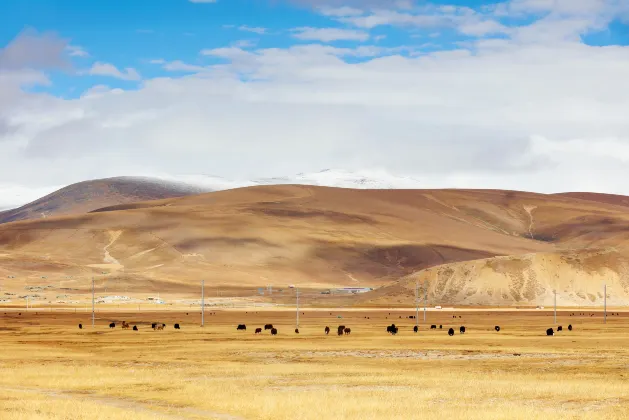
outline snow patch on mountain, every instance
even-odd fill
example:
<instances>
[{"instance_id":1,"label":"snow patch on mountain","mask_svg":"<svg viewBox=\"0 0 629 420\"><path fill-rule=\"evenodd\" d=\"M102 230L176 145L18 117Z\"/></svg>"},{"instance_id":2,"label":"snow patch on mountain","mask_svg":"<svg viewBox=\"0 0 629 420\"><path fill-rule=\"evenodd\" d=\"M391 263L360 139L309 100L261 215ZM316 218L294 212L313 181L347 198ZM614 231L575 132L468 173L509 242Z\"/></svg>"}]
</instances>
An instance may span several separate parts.
<instances>
[{"instance_id":1,"label":"snow patch on mountain","mask_svg":"<svg viewBox=\"0 0 629 420\"><path fill-rule=\"evenodd\" d=\"M393 175L383 170L357 171L350 171L339 169L326 169L321 171L312 173L302 173L292 176L261 178L249 180L231 180L218 176L198 174L178 175L162 174L151 176L116 177L111 179L122 181L133 181L150 185L159 185L191 194L197 194L252 186L286 184L308 185L360 189L414 189L423 188L422 182L411 177ZM0 185L0 211L19 207L36 200L60 189L60 186L37 188L29 188L16 185Z\"/></svg>"},{"instance_id":2,"label":"snow patch on mountain","mask_svg":"<svg viewBox=\"0 0 629 420\"><path fill-rule=\"evenodd\" d=\"M167 181L178 181L193 185L211 191L215 191L259 185L271 185L286 184L309 185L345 188L364 189L415 189L422 188L422 183L418 180L411 177L397 176L384 171L350 171L338 169L327 169L312 173L300 173L294 176L272 177L241 181L232 181L221 177L205 175L191 175L165 176L159 177Z\"/></svg>"}]
</instances>

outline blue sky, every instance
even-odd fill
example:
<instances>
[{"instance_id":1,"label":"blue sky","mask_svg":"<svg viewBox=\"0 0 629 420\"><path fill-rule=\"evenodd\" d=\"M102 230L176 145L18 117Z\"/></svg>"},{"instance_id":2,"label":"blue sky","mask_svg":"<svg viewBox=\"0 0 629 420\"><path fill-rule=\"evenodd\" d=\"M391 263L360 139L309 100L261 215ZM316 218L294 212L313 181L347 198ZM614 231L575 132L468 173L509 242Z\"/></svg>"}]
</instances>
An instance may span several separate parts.
<instances>
[{"instance_id":1,"label":"blue sky","mask_svg":"<svg viewBox=\"0 0 629 420\"><path fill-rule=\"evenodd\" d=\"M36 191L89 178L130 174L149 175L211 174L236 179L284 175L332 167L408 174L432 187L494 187L541 191L588 190L623 192L628 188L621 183L629 157L629 87L626 82L629 71L629 2L622 0L219 0L212 2L181 0L18 0L0 2L0 191L22 189Z\"/></svg>"},{"instance_id":2,"label":"blue sky","mask_svg":"<svg viewBox=\"0 0 629 420\"><path fill-rule=\"evenodd\" d=\"M52 73L54 84L33 89L69 98L78 96L92 85L100 84L127 89L138 87L142 81L116 79L106 76L89 76L77 77L76 71L100 62L113 64L118 69L135 68L144 79L174 75L161 66L152 64L150 60L179 61L198 66L212 65L222 61L214 57L201 55L200 51L237 45L249 50L272 48L285 48L295 45L321 42L315 38L304 40L295 37L295 28L333 28L364 33L369 38L358 40L346 39L326 40L326 44L341 48L355 48L360 45L393 48L405 47L394 52L402 55L427 53L460 48L460 43L477 40L479 36L462 33L453 25L408 25L384 24L371 27L358 27L321 12L321 2L314 2L318 7L287 1L241 0L220 0L213 3L198 3L185 0L95 0L91 1L53 0L22 0L0 2L0 16L4 16L0 28L0 45L7 44L26 28L32 28L40 32L53 31L90 55L85 57L74 57L75 73L60 72ZM501 2L482 0L438 0L415 3L415 9L399 9L403 14L435 16L442 13L435 10L426 11L426 7L453 6L473 9L485 20L491 20L510 27L533 23L536 19L548 15L549 11L533 11L525 15L491 16L485 9ZM627 45L629 41L629 27L620 19L614 19L606 28L589 31L582 35L584 41L592 45ZM349 56L344 59L354 64L372 58ZM504 34L491 32L491 38L505 38ZM362 2L354 2L349 7L360 8ZM374 10L386 10L379 3ZM336 2L331 8L340 8ZM363 9L367 16L369 8Z\"/></svg>"}]
</instances>

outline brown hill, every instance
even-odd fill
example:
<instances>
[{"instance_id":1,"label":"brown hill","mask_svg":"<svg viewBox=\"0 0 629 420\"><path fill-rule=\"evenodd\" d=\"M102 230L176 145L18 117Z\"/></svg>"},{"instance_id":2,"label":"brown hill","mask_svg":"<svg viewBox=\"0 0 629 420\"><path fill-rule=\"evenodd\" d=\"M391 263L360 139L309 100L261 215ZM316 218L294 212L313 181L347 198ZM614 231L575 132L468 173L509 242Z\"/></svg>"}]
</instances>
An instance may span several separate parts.
<instances>
[{"instance_id":1,"label":"brown hill","mask_svg":"<svg viewBox=\"0 0 629 420\"><path fill-rule=\"evenodd\" d=\"M163 182L156 179L135 177L118 177L86 181L67 186L35 201L15 209L0 212L0 223L6 223L16 221L66 215L81 214L103 207L134 202L184 196L204 192L198 189L181 184Z\"/></svg>"},{"instance_id":2,"label":"brown hill","mask_svg":"<svg viewBox=\"0 0 629 420\"><path fill-rule=\"evenodd\" d=\"M401 280L362 297L361 305L408 305L414 302L416 283L421 287L421 297L426 284L429 305L468 305L501 306L516 305L531 306L544 305L552 308L556 289L558 306L599 306L603 304L603 285L607 284L608 297L607 302L609 306L623 306L629 304L629 253L612 248L607 249L567 251L500 257L449 264L422 270Z\"/></svg>"},{"instance_id":3,"label":"brown hill","mask_svg":"<svg viewBox=\"0 0 629 420\"><path fill-rule=\"evenodd\" d=\"M343 286L382 286L425 269L455 262L534 253L552 253L569 249L598 249L618 247L620 253L629 233L629 215L619 206L568 197L508 191L472 190L359 190L287 185L244 188L186 197L131 204L79 216L50 218L0 225L0 277L15 276L15 285L60 281L69 288L84 286L91 274L107 272L114 286L124 290L160 290L165 293L197 291L201 278L209 285L250 290L269 284L281 287L292 284L316 288ZM388 297L395 301L395 292Z\"/></svg>"},{"instance_id":4,"label":"brown hill","mask_svg":"<svg viewBox=\"0 0 629 420\"><path fill-rule=\"evenodd\" d=\"M622 206L629 207L629 197L620 195L608 194L601 193L581 192L570 192L566 193L560 193L554 195L585 200L609 204Z\"/></svg>"}]
</instances>

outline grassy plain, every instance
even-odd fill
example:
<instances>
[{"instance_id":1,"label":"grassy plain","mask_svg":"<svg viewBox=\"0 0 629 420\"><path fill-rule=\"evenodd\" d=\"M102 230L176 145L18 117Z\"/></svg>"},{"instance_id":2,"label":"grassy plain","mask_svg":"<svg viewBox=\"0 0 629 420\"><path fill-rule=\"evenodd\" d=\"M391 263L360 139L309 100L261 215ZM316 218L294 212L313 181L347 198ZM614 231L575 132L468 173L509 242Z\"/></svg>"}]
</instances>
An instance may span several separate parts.
<instances>
[{"instance_id":1,"label":"grassy plain","mask_svg":"<svg viewBox=\"0 0 629 420\"><path fill-rule=\"evenodd\" d=\"M413 311L306 311L300 314L300 334L294 334L294 311L226 311L206 312L206 325L201 329L199 312L100 313L93 330L88 313L0 311L0 416L3 420L26 419L357 419L413 419L436 418L467 419L625 419L629 417L629 314L611 315L604 326L601 314L574 310L559 312L558 320L565 330L552 338L544 336L545 329L554 325L552 312L528 311L429 312L426 325L420 318L420 333L411 332L415 320L398 318L413 315ZM125 320L139 327L138 331L107 328L109 322ZM256 336L253 329L272 322L279 330L279 336L271 337L268 331ZM352 328L352 335L339 337L334 332L339 323ZM384 327L392 322L401 327L398 336L387 335ZM165 331L151 331L150 322L166 322ZM235 331L238 323L246 323L247 332ZM445 329L429 330L429 324L442 324ZM446 332L452 325L458 332L451 338ZM326 324L333 329L329 337L322 332ZM459 335L458 326L465 325L468 332ZM172 329L175 322L181 323L182 330ZM494 332L494 325L501 325L501 332ZM568 323L574 326L573 332L566 331Z\"/></svg>"}]
</instances>

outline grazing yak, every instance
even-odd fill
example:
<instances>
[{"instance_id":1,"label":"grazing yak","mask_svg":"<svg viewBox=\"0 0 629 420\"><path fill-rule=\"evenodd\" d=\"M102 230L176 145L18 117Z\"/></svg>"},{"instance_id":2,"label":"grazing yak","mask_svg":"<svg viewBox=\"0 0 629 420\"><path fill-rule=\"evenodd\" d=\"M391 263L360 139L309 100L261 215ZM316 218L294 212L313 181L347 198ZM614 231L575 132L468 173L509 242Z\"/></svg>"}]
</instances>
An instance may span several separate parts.
<instances>
[{"instance_id":1,"label":"grazing yak","mask_svg":"<svg viewBox=\"0 0 629 420\"><path fill-rule=\"evenodd\" d=\"M349 335L351 333L351 329L349 328L344 328L344 331L345 335Z\"/></svg>"},{"instance_id":2,"label":"grazing yak","mask_svg":"<svg viewBox=\"0 0 629 420\"><path fill-rule=\"evenodd\" d=\"M115 328L115 322L114 324L113 322L109 324L109 328Z\"/></svg>"},{"instance_id":3,"label":"grazing yak","mask_svg":"<svg viewBox=\"0 0 629 420\"><path fill-rule=\"evenodd\" d=\"M82 324L80 324L78 325L79 329L82 329Z\"/></svg>"},{"instance_id":4,"label":"grazing yak","mask_svg":"<svg viewBox=\"0 0 629 420\"><path fill-rule=\"evenodd\" d=\"M433 325L430 326L430 329L436 329L437 327L437 326L433 324Z\"/></svg>"},{"instance_id":5,"label":"grazing yak","mask_svg":"<svg viewBox=\"0 0 629 420\"><path fill-rule=\"evenodd\" d=\"M557 331L563 331L563 330L562 326L558 326L557 329Z\"/></svg>"},{"instance_id":6,"label":"grazing yak","mask_svg":"<svg viewBox=\"0 0 629 420\"><path fill-rule=\"evenodd\" d=\"M568 330L571 331L572 331L573 328L571 324L568 326Z\"/></svg>"},{"instance_id":7,"label":"grazing yak","mask_svg":"<svg viewBox=\"0 0 629 420\"><path fill-rule=\"evenodd\" d=\"M328 335L330 331L330 328L327 326L326 325L324 332L325 330L325 334Z\"/></svg>"},{"instance_id":8,"label":"grazing yak","mask_svg":"<svg viewBox=\"0 0 629 420\"><path fill-rule=\"evenodd\" d=\"M460 329L460 334L464 334L466 330L467 329L463 326L461 326Z\"/></svg>"},{"instance_id":9,"label":"grazing yak","mask_svg":"<svg viewBox=\"0 0 629 420\"><path fill-rule=\"evenodd\" d=\"M439 329L442 329L444 327L441 325L439 325Z\"/></svg>"},{"instance_id":10,"label":"grazing yak","mask_svg":"<svg viewBox=\"0 0 629 420\"><path fill-rule=\"evenodd\" d=\"M262 332L262 328L256 328L255 330L255 334L260 334Z\"/></svg>"},{"instance_id":11,"label":"grazing yak","mask_svg":"<svg viewBox=\"0 0 629 420\"><path fill-rule=\"evenodd\" d=\"M273 325L271 324L265 324L264 328L265 332L266 330L270 330L273 329Z\"/></svg>"},{"instance_id":12,"label":"grazing yak","mask_svg":"<svg viewBox=\"0 0 629 420\"><path fill-rule=\"evenodd\" d=\"M500 330L500 326L495 326L495 328L494 328L496 332L499 332Z\"/></svg>"},{"instance_id":13,"label":"grazing yak","mask_svg":"<svg viewBox=\"0 0 629 420\"><path fill-rule=\"evenodd\" d=\"M414 326L413 330L416 334L418 331L418 326L416 326L418 325Z\"/></svg>"},{"instance_id":14,"label":"grazing yak","mask_svg":"<svg viewBox=\"0 0 629 420\"><path fill-rule=\"evenodd\" d=\"M152 323L151 326L152 329L155 329L157 324L158 323Z\"/></svg>"},{"instance_id":15,"label":"grazing yak","mask_svg":"<svg viewBox=\"0 0 629 420\"><path fill-rule=\"evenodd\" d=\"M387 332L393 335L397 334L398 330L398 327L395 326L395 324L391 324L393 325L387 326Z\"/></svg>"},{"instance_id":16,"label":"grazing yak","mask_svg":"<svg viewBox=\"0 0 629 420\"><path fill-rule=\"evenodd\" d=\"M344 334L345 326L343 325L339 326L338 325L337 331L337 335L341 336L342 335Z\"/></svg>"},{"instance_id":17,"label":"grazing yak","mask_svg":"<svg viewBox=\"0 0 629 420\"><path fill-rule=\"evenodd\" d=\"M138 327L134 325L133 327L133 331L138 331Z\"/></svg>"},{"instance_id":18,"label":"grazing yak","mask_svg":"<svg viewBox=\"0 0 629 420\"><path fill-rule=\"evenodd\" d=\"M174 324L174 329L180 329L180 325L181 324L178 323Z\"/></svg>"},{"instance_id":19,"label":"grazing yak","mask_svg":"<svg viewBox=\"0 0 629 420\"><path fill-rule=\"evenodd\" d=\"M453 328L449 328L448 333L449 336L453 336L454 334L454 330Z\"/></svg>"},{"instance_id":20,"label":"grazing yak","mask_svg":"<svg viewBox=\"0 0 629 420\"><path fill-rule=\"evenodd\" d=\"M554 330L551 328L550 328L546 330L546 335L549 336L553 336L554 334Z\"/></svg>"},{"instance_id":21,"label":"grazing yak","mask_svg":"<svg viewBox=\"0 0 629 420\"><path fill-rule=\"evenodd\" d=\"M271 335L276 335L278 334L278 330L276 328L272 328L271 331Z\"/></svg>"},{"instance_id":22,"label":"grazing yak","mask_svg":"<svg viewBox=\"0 0 629 420\"><path fill-rule=\"evenodd\" d=\"M128 323L125 322L127 321L122 321L122 329L128 329L130 327Z\"/></svg>"},{"instance_id":23,"label":"grazing yak","mask_svg":"<svg viewBox=\"0 0 629 420\"><path fill-rule=\"evenodd\" d=\"M297 334L299 334L299 330L297 327L295 330L296 335Z\"/></svg>"},{"instance_id":24,"label":"grazing yak","mask_svg":"<svg viewBox=\"0 0 629 420\"><path fill-rule=\"evenodd\" d=\"M246 330L246 325L244 324L240 324L237 326L237 330Z\"/></svg>"}]
</instances>

